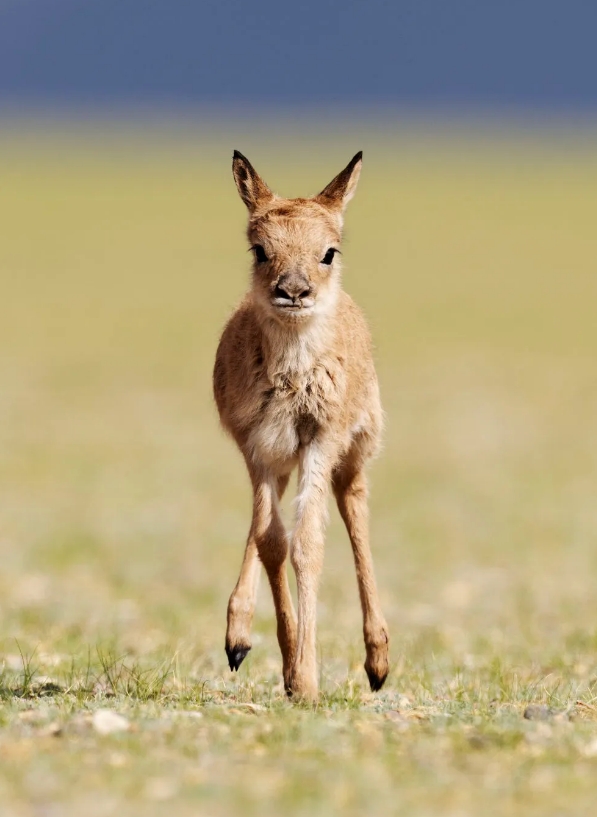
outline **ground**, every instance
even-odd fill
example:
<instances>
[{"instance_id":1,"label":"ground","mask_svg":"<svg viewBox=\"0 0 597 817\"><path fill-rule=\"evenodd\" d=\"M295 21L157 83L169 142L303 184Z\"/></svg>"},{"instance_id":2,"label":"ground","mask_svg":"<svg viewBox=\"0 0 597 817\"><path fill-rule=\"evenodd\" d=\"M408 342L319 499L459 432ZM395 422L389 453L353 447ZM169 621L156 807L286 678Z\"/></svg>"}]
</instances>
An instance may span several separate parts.
<instances>
[{"instance_id":1,"label":"ground","mask_svg":"<svg viewBox=\"0 0 597 817\"><path fill-rule=\"evenodd\" d=\"M89 125L36 131L30 123L3 129L0 140L0 668L0 799L3 815L258 815L575 815L592 812L597 795L597 336L594 220L597 209L597 153L579 139L533 133L440 132L429 138L405 131L355 140L311 137L298 146L287 133L271 148L263 135L182 132L159 134ZM367 691L357 590L347 537L332 511L319 606L320 703L315 709L290 704L284 696L271 601L262 582L252 651L237 674L229 673L224 648L226 602L239 568L251 508L248 482L235 447L219 430L210 390L211 367L220 327L247 284L249 261L243 236L245 213L229 173L232 147L243 150L271 185L287 196L317 192L361 146L366 149L361 185L346 217L345 286L364 308L373 330L387 426L385 449L371 471L372 535L381 595L390 630L392 670L381 694Z\"/></svg>"}]
</instances>

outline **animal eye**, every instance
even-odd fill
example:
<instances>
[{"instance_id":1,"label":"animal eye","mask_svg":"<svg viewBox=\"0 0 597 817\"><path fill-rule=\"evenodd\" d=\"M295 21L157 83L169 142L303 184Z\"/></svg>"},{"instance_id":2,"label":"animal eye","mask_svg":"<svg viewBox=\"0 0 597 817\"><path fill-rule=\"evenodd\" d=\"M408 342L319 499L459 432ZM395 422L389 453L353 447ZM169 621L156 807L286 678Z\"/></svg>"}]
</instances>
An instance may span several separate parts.
<instances>
[{"instance_id":1,"label":"animal eye","mask_svg":"<svg viewBox=\"0 0 597 817\"><path fill-rule=\"evenodd\" d=\"M255 257L258 263L263 263L268 261L266 254L262 245L256 244L251 247L251 250L255 253Z\"/></svg>"},{"instance_id":2,"label":"animal eye","mask_svg":"<svg viewBox=\"0 0 597 817\"><path fill-rule=\"evenodd\" d=\"M331 265L335 254L339 252L336 248L329 248L320 263L327 265Z\"/></svg>"}]
</instances>

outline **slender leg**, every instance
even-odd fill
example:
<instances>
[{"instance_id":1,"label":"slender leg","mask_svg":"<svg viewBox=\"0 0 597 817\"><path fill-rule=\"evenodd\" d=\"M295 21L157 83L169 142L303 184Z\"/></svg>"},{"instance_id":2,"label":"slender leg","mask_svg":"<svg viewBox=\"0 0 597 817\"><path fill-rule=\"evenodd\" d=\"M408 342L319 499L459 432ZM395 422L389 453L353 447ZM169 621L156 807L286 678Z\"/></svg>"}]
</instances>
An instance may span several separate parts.
<instances>
[{"instance_id":1,"label":"slender leg","mask_svg":"<svg viewBox=\"0 0 597 817\"><path fill-rule=\"evenodd\" d=\"M255 607L260 571L260 563L257 543L255 535L255 511L251 530L249 534L239 577L229 601L227 615L226 652L231 670L237 670L251 648L250 631ZM277 496L281 499L288 482L288 476L277 478ZM288 664L288 673L291 661L289 657Z\"/></svg>"},{"instance_id":2,"label":"slender leg","mask_svg":"<svg viewBox=\"0 0 597 817\"><path fill-rule=\"evenodd\" d=\"M366 477L361 463L349 460L334 473L333 486L340 513L345 523L352 546L363 617L363 628L366 651L365 667L372 691L377 691L383 686L389 670L388 657L388 632L387 625L380 606L369 540L367 489Z\"/></svg>"},{"instance_id":3,"label":"slender leg","mask_svg":"<svg viewBox=\"0 0 597 817\"><path fill-rule=\"evenodd\" d=\"M250 632L254 611L260 572L260 566L255 539L250 532L247 542L239 578L229 600L227 612L226 651L231 670L237 670L251 648Z\"/></svg>"},{"instance_id":4,"label":"slender leg","mask_svg":"<svg viewBox=\"0 0 597 817\"><path fill-rule=\"evenodd\" d=\"M285 487L285 482L281 483L268 474L252 473L254 492L254 503L252 533L255 538L259 557L267 573L273 597L277 621L277 635L283 661L284 686L288 689L296 648L296 620L289 587L285 561L288 551L287 535L280 517L278 499L279 492Z\"/></svg>"},{"instance_id":5,"label":"slender leg","mask_svg":"<svg viewBox=\"0 0 597 817\"><path fill-rule=\"evenodd\" d=\"M327 516L327 498L330 475L329 466L331 459L315 440L302 449L299 456L299 492L297 498L297 514L291 549L291 561L296 574L298 603L298 620L296 657L291 678L290 691L294 697L309 700L317 700L318 688L316 657L316 612L318 584L323 561L325 524Z\"/></svg>"}]
</instances>

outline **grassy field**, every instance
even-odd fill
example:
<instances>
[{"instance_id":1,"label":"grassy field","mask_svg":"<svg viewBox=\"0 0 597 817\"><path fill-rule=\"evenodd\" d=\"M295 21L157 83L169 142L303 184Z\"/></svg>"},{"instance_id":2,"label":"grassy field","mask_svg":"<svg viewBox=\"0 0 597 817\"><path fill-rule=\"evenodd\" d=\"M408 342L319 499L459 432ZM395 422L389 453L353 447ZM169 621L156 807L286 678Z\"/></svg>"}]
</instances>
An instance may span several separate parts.
<instances>
[{"instance_id":1,"label":"grassy field","mask_svg":"<svg viewBox=\"0 0 597 817\"><path fill-rule=\"evenodd\" d=\"M280 140L275 148L257 133L163 137L116 131L41 134L4 129L0 139L0 814L18 817L121 815L332 815L576 815L593 813L597 795L597 248L597 151L531 136L423 138L401 133L380 138ZM226 601L236 579L250 514L250 494L240 457L219 430L209 380L219 329L246 285L249 263L244 240L245 212L231 181L231 148L245 152L274 188L289 196L318 191L360 146L366 150L361 186L346 218L345 285L365 309L374 333L387 425L385 451L372 469L372 533L382 599L390 628L392 669L383 692L370 695L363 669L360 612L349 544L334 509L330 524L319 610L321 701L316 710L290 705L283 694L270 595L262 582L253 649L237 676L229 673L224 650ZM124 716L113 733L106 709Z\"/></svg>"}]
</instances>

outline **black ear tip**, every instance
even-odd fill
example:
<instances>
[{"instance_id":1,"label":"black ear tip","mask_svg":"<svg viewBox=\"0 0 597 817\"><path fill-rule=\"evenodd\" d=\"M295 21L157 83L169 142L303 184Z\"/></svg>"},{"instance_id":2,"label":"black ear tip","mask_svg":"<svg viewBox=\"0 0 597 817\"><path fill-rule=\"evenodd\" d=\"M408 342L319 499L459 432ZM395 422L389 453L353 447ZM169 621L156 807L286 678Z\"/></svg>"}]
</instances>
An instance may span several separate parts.
<instances>
[{"instance_id":1,"label":"black ear tip","mask_svg":"<svg viewBox=\"0 0 597 817\"><path fill-rule=\"evenodd\" d=\"M235 149L233 152L233 160L242 160L246 161L246 157L239 151Z\"/></svg>"},{"instance_id":2,"label":"black ear tip","mask_svg":"<svg viewBox=\"0 0 597 817\"><path fill-rule=\"evenodd\" d=\"M363 157L363 151L361 150L357 152L353 158L352 162L356 164L358 161L362 161Z\"/></svg>"}]
</instances>

